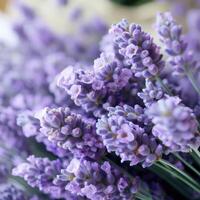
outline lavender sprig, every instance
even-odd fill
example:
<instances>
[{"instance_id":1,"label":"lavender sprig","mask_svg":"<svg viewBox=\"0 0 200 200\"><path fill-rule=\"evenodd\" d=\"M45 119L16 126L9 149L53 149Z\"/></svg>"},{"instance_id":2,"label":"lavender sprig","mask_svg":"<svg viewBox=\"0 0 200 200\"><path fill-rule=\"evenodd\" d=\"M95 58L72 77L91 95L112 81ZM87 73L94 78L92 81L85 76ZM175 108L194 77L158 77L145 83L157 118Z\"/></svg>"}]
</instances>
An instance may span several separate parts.
<instances>
[{"instance_id":1,"label":"lavender sprig","mask_svg":"<svg viewBox=\"0 0 200 200\"><path fill-rule=\"evenodd\" d=\"M45 136L51 141L55 142L58 146L64 149L68 150L78 157L82 157L97 158L102 156L104 152L103 144L99 136L95 134L95 129L94 122L86 118L84 119L81 115L71 112L68 107L62 108L61 106L60 108L54 109L47 108L42 111L38 116L40 123L40 129L41 133Z\"/></svg>"},{"instance_id":2,"label":"lavender sprig","mask_svg":"<svg viewBox=\"0 0 200 200\"><path fill-rule=\"evenodd\" d=\"M110 200L119 199L133 199L138 190L139 184L139 179L136 177L132 179L125 175L112 165L108 161L101 164L85 160L81 160L73 159L70 163L67 168L62 170L60 175L57 176L57 181L62 181L66 185L65 189L72 192L73 194L77 194L83 197L88 197L86 198L91 200L96 199L98 200L103 199L112 199Z\"/></svg>"},{"instance_id":3,"label":"lavender sprig","mask_svg":"<svg viewBox=\"0 0 200 200\"><path fill-rule=\"evenodd\" d=\"M200 137L198 131L198 123L196 118L192 110L181 103L181 100L177 97L167 97L159 100L150 107L147 112L149 116L154 124L152 131L153 135L161 140L164 145L168 147L168 152L172 151L173 152L178 151L189 152L191 148L199 149L200 143Z\"/></svg>"},{"instance_id":4,"label":"lavender sprig","mask_svg":"<svg viewBox=\"0 0 200 200\"><path fill-rule=\"evenodd\" d=\"M118 48L119 53L123 56L124 56L125 62L131 66L131 69L136 77L141 77L148 78L157 76L163 68L164 67L164 63L162 59L162 56L159 51L159 47L153 42L153 38L148 34L142 31L142 29L139 25L135 24L129 24L124 18L122 21L117 24L112 26L110 30L110 33L114 35L114 41Z\"/></svg>"},{"instance_id":5,"label":"lavender sprig","mask_svg":"<svg viewBox=\"0 0 200 200\"><path fill-rule=\"evenodd\" d=\"M177 21L175 21L170 13L162 13L157 16L157 27L158 33L160 37L160 41L165 45L166 52L168 53L170 59L170 63L173 68L172 69L174 70L173 74L178 76L182 75L186 75L194 88L200 96L200 89L195 79L194 74L198 68L197 62L196 61L194 57L194 53L188 50L187 45L188 47L188 45L184 38L182 34L182 27L175 22Z\"/></svg>"},{"instance_id":6,"label":"lavender sprig","mask_svg":"<svg viewBox=\"0 0 200 200\"><path fill-rule=\"evenodd\" d=\"M142 108L136 106L135 109L129 106L125 105L122 107L118 106L114 108L109 108L109 112L107 116L103 116L98 120L97 125L97 134L101 136L104 144L109 152L114 152L121 157L121 162L130 161L130 166L139 164L137 163L142 163L142 167L147 167L153 164L158 159L161 157L163 149L162 150L162 145L159 144L154 137L145 132L145 129L140 127L136 122L145 120L145 115L142 114L143 111Z\"/></svg>"}]
</instances>

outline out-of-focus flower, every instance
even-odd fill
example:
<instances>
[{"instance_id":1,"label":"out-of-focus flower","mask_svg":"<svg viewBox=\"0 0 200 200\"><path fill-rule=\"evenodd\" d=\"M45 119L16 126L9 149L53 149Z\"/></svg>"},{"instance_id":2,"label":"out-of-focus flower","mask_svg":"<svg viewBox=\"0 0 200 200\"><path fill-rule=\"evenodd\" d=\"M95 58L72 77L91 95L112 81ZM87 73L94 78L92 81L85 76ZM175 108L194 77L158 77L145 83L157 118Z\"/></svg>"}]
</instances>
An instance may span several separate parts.
<instances>
[{"instance_id":1,"label":"out-of-focus flower","mask_svg":"<svg viewBox=\"0 0 200 200\"><path fill-rule=\"evenodd\" d=\"M188 45L182 34L182 27L175 22L177 21L175 21L170 13L162 13L157 16L157 30L159 34L161 42L165 45L165 49L169 56L171 66L174 71L173 73L176 75L183 75L187 74L189 70L195 71L195 69L197 66L196 61L195 61L193 52L187 51L187 45Z\"/></svg>"},{"instance_id":2,"label":"out-of-focus flower","mask_svg":"<svg viewBox=\"0 0 200 200\"><path fill-rule=\"evenodd\" d=\"M159 139L167 147L169 152L171 151L173 152L178 151L189 152L190 148L194 148L198 149L200 145L200 137L198 131L198 123L196 118L192 110L181 103L181 100L177 97L168 97L163 99L159 100L150 107L147 112L149 116L154 124L152 131L153 135Z\"/></svg>"},{"instance_id":3,"label":"out-of-focus flower","mask_svg":"<svg viewBox=\"0 0 200 200\"><path fill-rule=\"evenodd\" d=\"M7 185L5 186L0 186L0 199L3 200L28 200L28 198L23 191L17 188L13 185Z\"/></svg>"}]
</instances>

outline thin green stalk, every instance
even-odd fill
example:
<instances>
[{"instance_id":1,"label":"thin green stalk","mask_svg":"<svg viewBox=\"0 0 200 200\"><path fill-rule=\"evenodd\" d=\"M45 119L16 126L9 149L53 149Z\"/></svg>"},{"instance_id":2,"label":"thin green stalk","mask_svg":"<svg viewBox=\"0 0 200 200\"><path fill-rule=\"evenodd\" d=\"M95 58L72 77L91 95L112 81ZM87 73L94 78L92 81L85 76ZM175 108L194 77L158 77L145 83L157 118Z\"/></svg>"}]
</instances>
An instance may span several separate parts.
<instances>
[{"instance_id":1,"label":"thin green stalk","mask_svg":"<svg viewBox=\"0 0 200 200\"><path fill-rule=\"evenodd\" d=\"M190 198L193 194L193 190L189 189L191 188L186 185L186 184L179 180L175 178L174 177L171 173L171 170L170 173L168 168L167 170L164 166L157 163L156 163L149 168L148 169L159 176L160 178L164 180L170 185L187 199L191 199Z\"/></svg>"},{"instance_id":2,"label":"thin green stalk","mask_svg":"<svg viewBox=\"0 0 200 200\"><path fill-rule=\"evenodd\" d=\"M175 158L176 157L182 162L195 173L200 177L200 172L196 169L189 163L180 156L179 154L175 153L174 154Z\"/></svg>"},{"instance_id":3,"label":"thin green stalk","mask_svg":"<svg viewBox=\"0 0 200 200\"><path fill-rule=\"evenodd\" d=\"M193 158L200 167L200 153L197 149L191 148L191 153L190 153Z\"/></svg>"},{"instance_id":4,"label":"thin green stalk","mask_svg":"<svg viewBox=\"0 0 200 200\"><path fill-rule=\"evenodd\" d=\"M137 199L140 200L152 200L152 198L151 197L147 197L147 196L140 193L137 193L136 196Z\"/></svg>"},{"instance_id":5,"label":"thin green stalk","mask_svg":"<svg viewBox=\"0 0 200 200\"><path fill-rule=\"evenodd\" d=\"M169 169L169 171L167 172L172 173L170 174L174 176L186 184L197 192L199 192L200 194L200 184L192 178L187 174L166 161L165 161L161 159L158 162L158 164L160 164Z\"/></svg>"}]
</instances>

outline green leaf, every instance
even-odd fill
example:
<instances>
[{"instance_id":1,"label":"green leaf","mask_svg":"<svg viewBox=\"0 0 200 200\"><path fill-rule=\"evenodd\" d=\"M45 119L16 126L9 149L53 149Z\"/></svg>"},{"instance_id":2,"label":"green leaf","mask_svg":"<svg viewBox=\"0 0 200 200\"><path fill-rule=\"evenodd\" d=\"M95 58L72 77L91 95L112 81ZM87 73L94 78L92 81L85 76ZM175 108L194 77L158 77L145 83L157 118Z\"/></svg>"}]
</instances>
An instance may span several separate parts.
<instances>
[{"instance_id":1,"label":"green leaf","mask_svg":"<svg viewBox=\"0 0 200 200\"><path fill-rule=\"evenodd\" d=\"M166 168L168 168L170 173L178 179L185 183L187 185L192 188L197 192L200 193L200 184L195 180L187 174L179 169L175 167L175 166L164 160L160 159L158 162L158 164L160 164L164 166Z\"/></svg>"},{"instance_id":2,"label":"green leaf","mask_svg":"<svg viewBox=\"0 0 200 200\"><path fill-rule=\"evenodd\" d=\"M196 169L188 162L179 155L180 154L174 153L175 158L176 157L184 164L196 174L200 177L200 172Z\"/></svg>"},{"instance_id":3,"label":"green leaf","mask_svg":"<svg viewBox=\"0 0 200 200\"><path fill-rule=\"evenodd\" d=\"M200 167L200 152L199 151L195 149L191 149L191 153L190 153L193 158Z\"/></svg>"},{"instance_id":4,"label":"green leaf","mask_svg":"<svg viewBox=\"0 0 200 200\"><path fill-rule=\"evenodd\" d=\"M183 196L187 199L193 200L191 198L193 195L194 190L191 188L186 185L188 184L186 184L179 179L177 179L173 172L168 168L160 164L156 163L154 165L149 168L149 170L150 170L164 180L169 184Z\"/></svg>"}]
</instances>

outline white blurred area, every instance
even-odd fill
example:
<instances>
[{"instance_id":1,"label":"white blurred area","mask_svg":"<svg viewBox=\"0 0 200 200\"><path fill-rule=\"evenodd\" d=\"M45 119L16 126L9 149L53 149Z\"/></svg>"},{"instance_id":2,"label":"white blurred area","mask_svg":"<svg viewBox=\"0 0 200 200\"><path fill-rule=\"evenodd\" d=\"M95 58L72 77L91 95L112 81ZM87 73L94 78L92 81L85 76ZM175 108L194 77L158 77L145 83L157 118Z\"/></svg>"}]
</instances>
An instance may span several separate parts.
<instances>
[{"instance_id":1,"label":"white blurred area","mask_svg":"<svg viewBox=\"0 0 200 200\"><path fill-rule=\"evenodd\" d=\"M10 24L10 19L6 14L2 13L0 13L0 41L2 41L8 45L10 46L14 46L17 45L18 41L17 37L16 36L12 30L11 23Z\"/></svg>"}]
</instances>

